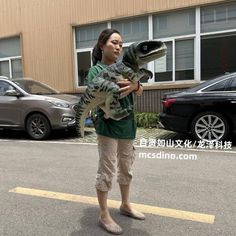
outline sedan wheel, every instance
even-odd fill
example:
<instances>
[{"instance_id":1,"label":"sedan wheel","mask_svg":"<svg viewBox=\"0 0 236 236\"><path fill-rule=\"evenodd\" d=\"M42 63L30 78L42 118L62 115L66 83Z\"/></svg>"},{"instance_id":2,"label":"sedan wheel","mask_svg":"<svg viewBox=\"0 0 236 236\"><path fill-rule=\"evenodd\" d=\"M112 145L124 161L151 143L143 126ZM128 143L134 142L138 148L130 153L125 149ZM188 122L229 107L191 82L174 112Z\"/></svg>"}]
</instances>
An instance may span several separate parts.
<instances>
[{"instance_id":1,"label":"sedan wheel","mask_svg":"<svg viewBox=\"0 0 236 236\"><path fill-rule=\"evenodd\" d=\"M26 130L28 134L32 139L39 140L47 138L50 134L51 132L51 128L49 123L46 117L40 114L33 114L27 119L26 126Z\"/></svg>"},{"instance_id":2,"label":"sedan wheel","mask_svg":"<svg viewBox=\"0 0 236 236\"><path fill-rule=\"evenodd\" d=\"M199 140L207 141L208 142L221 141L227 138L227 137L229 133L229 126L226 119L220 114L216 112L206 112L200 114L196 116L192 123L191 130L194 136Z\"/></svg>"}]
</instances>

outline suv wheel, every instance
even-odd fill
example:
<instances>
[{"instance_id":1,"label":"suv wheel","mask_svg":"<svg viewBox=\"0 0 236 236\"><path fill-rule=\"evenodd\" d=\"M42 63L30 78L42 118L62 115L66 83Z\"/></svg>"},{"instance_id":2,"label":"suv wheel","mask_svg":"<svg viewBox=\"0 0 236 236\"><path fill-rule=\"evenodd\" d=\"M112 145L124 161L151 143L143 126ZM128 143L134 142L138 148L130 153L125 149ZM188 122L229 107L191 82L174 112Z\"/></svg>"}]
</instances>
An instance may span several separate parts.
<instances>
[{"instance_id":1,"label":"suv wheel","mask_svg":"<svg viewBox=\"0 0 236 236\"><path fill-rule=\"evenodd\" d=\"M228 137L229 133L229 125L226 119L220 114L216 112L205 112L197 115L194 119L191 126L191 130L194 136L199 140L201 140L209 142L220 141L224 140Z\"/></svg>"},{"instance_id":2,"label":"suv wheel","mask_svg":"<svg viewBox=\"0 0 236 236\"><path fill-rule=\"evenodd\" d=\"M26 130L28 134L32 139L39 140L45 139L49 136L51 132L51 128L49 123L46 117L38 113L35 113L28 118L26 122Z\"/></svg>"}]
</instances>

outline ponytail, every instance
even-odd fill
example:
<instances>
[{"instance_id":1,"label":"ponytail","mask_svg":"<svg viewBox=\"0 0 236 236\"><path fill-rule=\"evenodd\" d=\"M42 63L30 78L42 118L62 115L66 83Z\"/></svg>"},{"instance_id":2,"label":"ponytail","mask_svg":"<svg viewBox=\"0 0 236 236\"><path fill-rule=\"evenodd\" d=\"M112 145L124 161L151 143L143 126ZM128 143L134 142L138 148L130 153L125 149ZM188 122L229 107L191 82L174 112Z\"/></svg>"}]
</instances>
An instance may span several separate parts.
<instances>
[{"instance_id":1,"label":"ponytail","mask_svg":"<svg viewBox=\"0 0 236 236\"><path fill-rule=\"evenodd\" d=\"M98 61L101 61L102 57L102 51L98 44L98 42L94 47L92 53L92 61L93 65L96 65Z\"/></svg>"}]
</instances>

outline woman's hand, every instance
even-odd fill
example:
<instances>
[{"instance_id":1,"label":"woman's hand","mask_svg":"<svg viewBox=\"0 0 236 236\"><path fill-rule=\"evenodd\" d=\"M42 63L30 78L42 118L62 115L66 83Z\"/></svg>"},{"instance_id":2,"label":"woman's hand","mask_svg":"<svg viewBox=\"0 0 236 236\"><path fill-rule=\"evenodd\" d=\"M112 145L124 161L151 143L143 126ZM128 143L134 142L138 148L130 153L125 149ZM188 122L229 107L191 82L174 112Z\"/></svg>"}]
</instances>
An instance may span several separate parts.
<instances>
[{"instance_id":1,"label":"woman's hand","mask_svg":"<svg viewBox=\"0 0 236 236\"><path fill-rule=\"evenodd\" d=\"M119 91L121 92L121 97L125 97L126 96L130 93L134 91L135 91L135 93L139 96L141 95L143 90L141 86L137 83L133 83L129 80L127 79L125 79L116 83L121 87ZM140 92L141 90L141 94Z\"/></svg>"}]
</instances>

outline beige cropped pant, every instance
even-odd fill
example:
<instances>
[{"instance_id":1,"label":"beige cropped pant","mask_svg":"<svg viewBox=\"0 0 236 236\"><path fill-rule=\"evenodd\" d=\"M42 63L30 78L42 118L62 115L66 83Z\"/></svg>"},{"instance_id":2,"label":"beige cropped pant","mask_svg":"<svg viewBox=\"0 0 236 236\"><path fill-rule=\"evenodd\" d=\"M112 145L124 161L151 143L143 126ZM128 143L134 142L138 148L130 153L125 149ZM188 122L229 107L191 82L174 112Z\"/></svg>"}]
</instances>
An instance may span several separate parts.
<instances>
[{"instance_id":1,"label":"beige cropped pant","mask_svg":"<svg viewBox=\"0 0 236 236\"><path fill-rule=\"evenodd\" d=\"M109 191L112 187L112 180L117 171L117 182L121 185L129 185L132 179L132 175L131 168L134 161L135 154L134 153L134 148L133 144L134 140L126 139L116 139L100 135L98 135L98 144L99 160L98 169L96 177L96 182L95 186L98 190L103 191Z\"/></svg>"}]
</instances>

